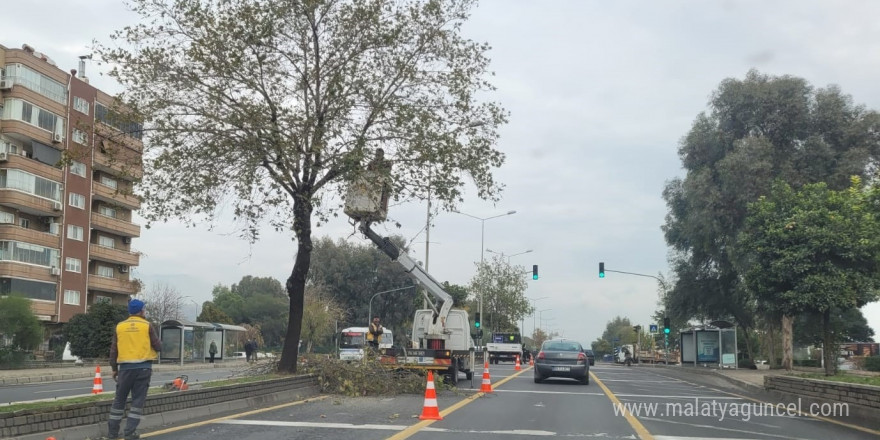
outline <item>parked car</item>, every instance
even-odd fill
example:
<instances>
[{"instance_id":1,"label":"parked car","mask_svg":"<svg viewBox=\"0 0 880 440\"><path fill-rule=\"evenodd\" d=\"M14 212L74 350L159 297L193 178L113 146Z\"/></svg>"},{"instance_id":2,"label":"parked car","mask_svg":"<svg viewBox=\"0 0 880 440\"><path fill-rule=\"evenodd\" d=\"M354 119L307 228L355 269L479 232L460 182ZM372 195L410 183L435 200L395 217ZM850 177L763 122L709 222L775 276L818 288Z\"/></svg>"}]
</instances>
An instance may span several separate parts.
<instances>
[{"instance_id":1,"label":"parked car","mask_svg":"<svg viewBox=\"0 0 880 440\"><path fill-rule=\"evenodd\" d=\"M589 363L590 366L594 366L595 362L595 357L594 352L590 349L585 349L585 353L588 359Z\"/></svg>"},{"instance_id":2,"label":"parked car","mask_svg":"<svg viewBox=\"0 0 880 440\"><path fill-rule=\"evenodd\" d=\"M575 379L584 385L589 384L589 364L586 353L580 343L572 340L562 339L553 339L544 342L535 359L534 372L534 383L540 383L551 377L558 377Z\"/></svg>"}]
</instances>

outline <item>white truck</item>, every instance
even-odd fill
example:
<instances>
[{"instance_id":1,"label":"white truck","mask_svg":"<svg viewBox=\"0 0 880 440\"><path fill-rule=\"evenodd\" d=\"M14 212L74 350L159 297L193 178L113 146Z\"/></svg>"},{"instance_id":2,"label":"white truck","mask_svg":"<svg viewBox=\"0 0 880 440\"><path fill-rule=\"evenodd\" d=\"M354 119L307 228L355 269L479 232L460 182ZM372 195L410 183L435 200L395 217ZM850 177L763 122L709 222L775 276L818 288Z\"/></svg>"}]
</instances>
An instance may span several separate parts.
<instances>
[{"instance_id":1,"label":"white truck","mask_svg":"<svg viewBox=\"0 0 880 440\"><path fill-rule=\"evenodd\" d=\"M415 311L410 344L412 348L396 347L382 350L382 362L401 368L414 368L435 370L448 377L451 383L457 384L460 372L464 372L468 380L472 380L475 369L475 348L470 335L470 326L467 311L452 308L454 299L445 292L437 281L405 253L400 251L388 238L381 237L369 227L371 222L385 220L385 209L382 195L384 180L368 173L350 186L346 196L345 213L351 217L361 232L394 261L398 263L411 278L433 296L433 302L426 293L425 297L431 308Z\"/></svg>"},{"instance_id":2,"label":"white truck","mask_svg":"<svg viewBox=\"0 0 880 440\"><path fill-rule=\"evenodd\" d=\"M522 361L523 351L521 336L519 333L504 332L492 332L490 340L486 345L486 350L488 354L490 363L497 364L500 360L515 361L517 357Z\"/></svg>"}]
</instances>

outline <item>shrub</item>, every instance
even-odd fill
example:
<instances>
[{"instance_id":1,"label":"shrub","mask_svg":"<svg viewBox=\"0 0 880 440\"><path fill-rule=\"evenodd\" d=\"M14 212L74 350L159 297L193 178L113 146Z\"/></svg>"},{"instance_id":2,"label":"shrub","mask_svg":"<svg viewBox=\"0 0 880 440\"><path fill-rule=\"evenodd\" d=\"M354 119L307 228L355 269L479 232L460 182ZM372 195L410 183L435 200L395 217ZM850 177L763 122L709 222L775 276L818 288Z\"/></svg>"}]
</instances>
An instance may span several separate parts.
<instances>
[{"instance_id":1,"label":"shrub","mask_svg":"<svg viewBox=\"0 0 880 440\"><path fill-rule=\"evenodd\" d=\"M864 358L864 369L868 371L880 371L880 356L872 356Z\"/></svg>"},{"instance_id":2,"label":"shrub","mask_svg":"<svg viewBox=\"0 0 880 440\"><path fill-rule=\"evenodd\" d=\"M408 370L394 369L373 359L365 361L348 362L322 356L308 357L306 364L299 369L303 373L317 374L322 392L350 396L364 396L410 394L421 394L425 392L426 386L425 372L417 370ZM451 388L443 383L442 375L434 374L435 387L438 389Z\"/></svg>"}]
</instances>

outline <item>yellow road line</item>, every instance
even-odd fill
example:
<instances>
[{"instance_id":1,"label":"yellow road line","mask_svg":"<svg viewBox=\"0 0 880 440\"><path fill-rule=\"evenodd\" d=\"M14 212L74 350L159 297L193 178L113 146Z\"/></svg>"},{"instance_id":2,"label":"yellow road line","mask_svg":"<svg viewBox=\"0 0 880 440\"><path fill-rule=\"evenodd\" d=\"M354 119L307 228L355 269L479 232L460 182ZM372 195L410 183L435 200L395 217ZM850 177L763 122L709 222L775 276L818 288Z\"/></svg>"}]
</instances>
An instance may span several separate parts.
<instances>
[{"instance_id":1,"label":"yellow road line","mask_svg":"<svg viewBox=\"0 0 880 440\"><path fill-rule=\"evenodd\" d=\"M391 436L386 440L402 440L406 439L420 431L420 430L433 424L437 420L423 420ZM441 417L445 418L450 414L459 409L481 397L487 393L482 392L478 392L454 404L440 412ZM510 376L508 376L493 385L493 389L522 374L529 370L529 368L523 368L522 370Z\"/></svg>"},{"instance_id":2,"label":"yellow road line","mask_svg":"<svg viewBox=\"0 0 880 440\"><path fill-rule=\"evenodd\" d=\"M613 404L620 408L623 412L624 416L627 421L635 431L641 440L653 440L654 438L632 413L625 408L618 399L598 378L594 373L590 372L590 375L595 383L596 382Z\"/></svg>"},{"instance_id":3,"label":"yellow road line","mask_svg":"<svg viewBox=\"0 0 880 440\"><path fill-rule=\"evenodd\" d=\"M324 399L330 396L325 395L321 395L298 401L290 402L270 407L262 408L242 413L238 413L231 415L189 424L165 429L148 433L141 434L141 438L156 436L178 431L206 425L223 421L265 412L310 402Z\"/></svg>"}]
</instances>

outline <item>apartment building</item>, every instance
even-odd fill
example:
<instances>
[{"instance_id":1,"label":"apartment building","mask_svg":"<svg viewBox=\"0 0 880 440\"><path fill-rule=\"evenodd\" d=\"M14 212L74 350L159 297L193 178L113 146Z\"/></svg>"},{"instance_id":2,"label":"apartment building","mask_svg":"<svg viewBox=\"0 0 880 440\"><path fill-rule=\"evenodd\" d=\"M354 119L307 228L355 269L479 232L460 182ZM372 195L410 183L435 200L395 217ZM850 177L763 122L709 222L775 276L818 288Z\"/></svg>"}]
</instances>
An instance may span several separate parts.
<instances>
[{"instance_id":1,"label":"apartment building","mask_svg":"<svg viewBox=\"0 0 880 440\"><path fill-rule=\"evenodd\" d=\"M84 73L85 64L81 59L78 70L63 71L49 58L26 44L16 50L0 45L0 295L18 294L30 299L35 313L48 327L69 321L76 314L86 312L90 304L101 301L124 304L138 288L130 277L131 268L139 265L139 255L131 250L133 239L140 236L141 227L132 221L133 214L140 206L140 200L132 193L134 183L142 176L142 126L125 118L111 96L91 86Z\"/></svg>"}]
</instances>

